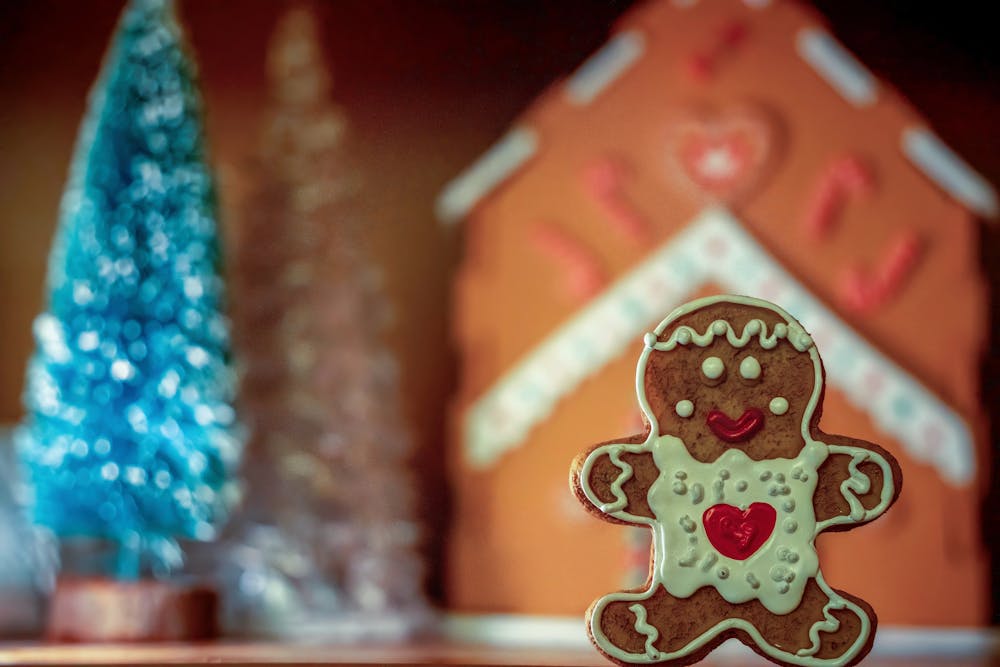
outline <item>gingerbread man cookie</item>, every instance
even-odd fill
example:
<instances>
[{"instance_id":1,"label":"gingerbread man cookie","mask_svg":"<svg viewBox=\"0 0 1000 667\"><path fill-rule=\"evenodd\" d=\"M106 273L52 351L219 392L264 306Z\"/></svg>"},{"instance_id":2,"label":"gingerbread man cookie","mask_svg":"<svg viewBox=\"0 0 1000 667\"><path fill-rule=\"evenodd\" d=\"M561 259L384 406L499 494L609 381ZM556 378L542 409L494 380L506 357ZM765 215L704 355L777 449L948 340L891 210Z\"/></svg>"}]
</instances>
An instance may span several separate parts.
<instances>
[{"instance_id":1,"label":"gingerbread man cookie","mask_svg":"<svg viewBox=\"0 0 1000 667\"><path fill-rule=\"evenodd\" d=\"M653 535L651 571L645 588L604 595L588 611L588 633L598 649L616 663L690 665L733 636L775 663L813 667L852 665L871 649L877 620L873 608L858 598L828 586L820 569L814 540L821 531L846 530L875 519L889 508L901 490L901 472L894 458L875 444L819 431L825 376L817 348L804 328L781 308L760 299L727 295L695 300L675 310L645 339L636 374L636 390L649 432L598 446L574 459L571 474L571 488L589 510L608 521L649 526Z\"/></svg>"}]
</instances>

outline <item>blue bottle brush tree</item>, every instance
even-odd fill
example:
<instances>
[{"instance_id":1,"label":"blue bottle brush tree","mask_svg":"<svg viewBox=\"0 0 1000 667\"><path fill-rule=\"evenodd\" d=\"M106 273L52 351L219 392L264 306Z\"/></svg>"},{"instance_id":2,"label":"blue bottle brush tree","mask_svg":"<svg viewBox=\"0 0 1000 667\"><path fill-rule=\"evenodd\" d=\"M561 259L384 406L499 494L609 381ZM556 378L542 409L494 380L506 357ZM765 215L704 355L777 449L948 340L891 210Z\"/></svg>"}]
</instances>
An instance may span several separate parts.
<instances>
[{"instance_id":1,"label":"blue bottle brush tree","mask_svg":"<svg viewBox=\"0 0 1000 667\"><path fill-rule=\"evenodd\" d=\"M36 351L29 363L25 394L26 418L15 439L26 476L33 518L62 538L100 538L117 547L109 575L127 579L180 565L179 539L210 540L237 492L232 477L241 448L234 417L227 323L221 311L223 294L213 181L206 160L195 71L169 0L133 0L125 9L91 98L78 140L49 261L46 311L35 320Z\"/></svg>"}]
</instances>

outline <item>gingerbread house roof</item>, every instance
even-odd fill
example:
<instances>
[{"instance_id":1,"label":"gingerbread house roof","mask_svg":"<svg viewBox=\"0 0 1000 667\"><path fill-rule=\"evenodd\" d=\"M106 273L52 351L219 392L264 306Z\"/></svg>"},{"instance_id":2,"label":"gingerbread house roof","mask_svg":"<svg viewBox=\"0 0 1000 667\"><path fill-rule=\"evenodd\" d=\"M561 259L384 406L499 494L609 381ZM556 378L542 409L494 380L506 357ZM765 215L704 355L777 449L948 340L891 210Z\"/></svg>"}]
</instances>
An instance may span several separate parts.
<instances>
[{"instance_id":1,"label":"gingerbread house roof","mask_svg":"<svg viewBox=\"0 0 1000 667\"><path fill-rule=\"evenodd\" d=\"M549 220L569 197L589 198L595 209L572 220L582 238L599 239L593 228L604 225L648 250L615 254L600 273L562 237L548 240L548 247L575 271L579 303L535 329L525 326L501 346L500 364L476 392L464 415L464 443L470 463L487 467L514 446L582 381L618 355L669 310L707 284L780 302L812 331L826 362L829 381L918 459L932 464L952 483L966 482L975 474L975 438L968 425L978 418L977 354L985 339L985 290L976 263L976 218L996 218L999 207L994 189L947 147L895 91L877 79L831 35L817 15L797 5L763 0L703 3L661 1L630 13L607 44L564 81L554 84L499 142L445 189L438 202L439 217L448 224L467 219L474 227L520 206L519 218ZM503 194L525 179L548 184L529 195ZM736 139L727 147L714 140L734 127ZM941 352L950 347L971 352L957 357ZM749 168L732 179L734 161ZM502 255L507 241L489 245Z\"/></svg>"}]
</instances>

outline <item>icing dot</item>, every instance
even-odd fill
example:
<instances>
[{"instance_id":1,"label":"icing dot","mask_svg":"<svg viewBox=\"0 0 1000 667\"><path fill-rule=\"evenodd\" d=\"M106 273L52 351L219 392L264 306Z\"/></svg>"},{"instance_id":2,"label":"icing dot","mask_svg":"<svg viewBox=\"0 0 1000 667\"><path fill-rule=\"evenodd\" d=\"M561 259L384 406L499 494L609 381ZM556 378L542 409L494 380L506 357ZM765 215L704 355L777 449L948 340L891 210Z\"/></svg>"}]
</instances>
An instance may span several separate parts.
<instances>
[{"instance_id":1,"label":"icing dot","mask_svg":"<svg viewBox=\"0 0 1000 667\"><path fill-rule=\"evenodd\" d=\"M720 320L718 320L712 323L712 329L715 335L720 336L726 334L729 327L727 323Z\"/></svg>"},{"instance_id":2,"label":"icing dot","mask_svg":"<svg viewBox=\"0 0 1000 667\"><path fill-rule=\"evenodd\" d=\"M688 515L684 515L679 519L679 523L684 531L688 533L692 533L696 530L696 526L694 522Z\"/></svg>"},{"instance_id":3,"label":"icing dot","mask_svg":"<svg viewBox=\"0 0 1000 667\"><path fill-rule=\"evenodd\" d=\"M675 494L679 495L683 495L687 492L687 488L686 484L682 481L679 480L674 482L673 487L672 487Z\"/></svg>"},{"instance_id":4,"label":"icing dot","mask_svg":"<svg viewBox=\"0 0 1000 667\"><path fill-rule=\"evenodd\" d=\"M793 512L796 505L794 499L787 499L783 504L783 509L787 512Z\"/></svg>"},{"instance_id":5,"label":"icing dot","mask_svg":"<svg viewBox=\"0 0 1000 667\"><path fill-rule=\"evenodd\" d=\"M759 362L754 356L747 356L740 362L740 373L743 378L751 380L755 380L759 378L761 374L761 367Z\"/></svg>"},{"instance_id":6,"label":"icing dot","mask_svg":"<svg viewBox=\"0 0 1000 667\"><path fill-rule=\"evenodd\" d=\"M803 329L799 326L793 324L790 328L791 333L789 339L797 350L801 351L805 351L812 347L813 343L811 336Z\"/></svg>"},{"instance_id":7,"label":"icing dot","mask_svg":"<svg viewBox=\"0 0 1000 667\"><path fill-rule=\"evenodd\" d=\"M710 356L703 361L702 366L702 371L707 378L712 379L717 379L721 377L725 369L724 364L720 358L715 356Z\"/></svg>"},{"instance_id":8,"label":"icing dot","mask_svg":"<svg viewBox=\"0 0 1000 667\"><path fill-rule=\"evenodd\" d=\"M784 582L782 582L778 584L777 588L778 592L782 594L787 593L790 588L789 584Z\"/></svg>"},{"instance_id":9,"label":"icing dot","mask_svg":"<svg viewBox=\"0 0 1000 667\"><path fill-rule=\"evenodd\" d=\"M745 327L745 332L746 332L753 336L759 334L761 330L761 321L756 319L755 319L748 322Z\"/></svg>"},{"instance_id":10,"label":"icing dot","mask_svg":"<svg viewBox=\"0 0 1000 667\"><path fill-rule=\"evenodd\" d=\"M729 576L729 572L728 568L724 567L720 567L716 573L719 579L727 579Z\"/></svg>"},{"instance_id":11,"label":"icing dot","mask_svg":"<svg viewBox=\"0 0 1000 667\"><path fill-rule=\"evenodd\" d=\"M730 472L726 469L720 469L718 473L718 476L723 480L727 480L730 476Z\"/></svg>"},{"instance_id":12,"label":"icing dot","mask_svg":"<svg viewBox=\"0 0 1000 667\"><path fill-rule=\"evenodd\" d=\"M683 480L687 478L687 476L686 472L682 470L677 470L679 471L676 471L674 476L678 479Z\"/></svg>"},{"instance_id":13,"label":"icing dot","mask_svg":"<svg viewBox=\"0 0 1000 667\"><path fill-rule=\"evenodd\" d=\"M777 323L774 328L774 335L778 338L785 338L788 334L788 326L783 323Z\"/></svg>"},{"instance_id":14,"label":"icing dot","mask_svg":"<svg viewBox=\"0 0 1000 667\"><path fill-rule=\"evenodd\" d=\"M701 570L707 572L711 567L716 562L718 558L715 553L711 552L707 552L701 560L699 564Z\"/></svg>"},{"instance_id":15,"label":"icing dot","mask_svg":"<svg viewBox=\"0 0 1000 667\"><path fill-rule=\"evenodd\" d=\"M724 482L721 480L716 480L713 484L713 489L716 500L724 500Z\"/></svg>"},{"instance_id":16,"label":"icing dot","mask_svg":"<svg viewBox=\"0 0 1000 667\"><path fill-rule=\"evenodd\" d=\"M789 407L787 399L779 396L772 399L769 404L769 409L771 413L779 416L785 414Z\"/></svg>"},{"instance_id":17,"label":"icing dot","mask_svg":"<svg viewBox=\"0 0 1000 667\"><path fill-rule=\"evenodd\" d=\"M776 582L784 580L787 572L787 570L784 566L776 565L771 567L769 571L769 575L772 580Z\"/></svg>"},{"instance_id":18,"label":"icing dot","mask_svg":"<svg viewBox=\"0 0 1000 667\"><path fill-rule=\"evenodd\" d=\"M773 474L769 471L765 471L761 473L759 477L761 481L766 481L770 479L772 475Z\"/></svg>"},{"instance_id":19,"label":"icing dot","mask_svg":"<svg viewBox=\"0 0 1000 667\"><path fill-rule=\"evenodd\" d=\"M690 330L686 328L678 329L676 336L677 343L681 345L686 345L691 342L691 338L692 338Z\"/></svg>"},{"instance_id":20,"label":"icing dot","mask_svg":"<svg viewBox=\"0 0 1000 667\"><path fill-rule=\"evenodd\" d=\"M777 549L776 554L779 560L787 560L790 551L787 546L782 546Z\"/></svg>"},{"instance_id":21,"label":"icing dot","mask_svg":"<svg viewBox=\"0 0 1000 667\"><path fill-rule=\"evenodd\" d=\"M694 408L693 403L689 400L682 400L676 403L675 410L677 415L683 418L689 418L693 414Z\"/></svg>"},{"instance_id":22,"label":"icing dot","mask_svg":"<svg viewBox=\"0 0 1000 667\"><path fill-rule=\"evenodd\" d=\"M736 490L740 492L742 492L746 490L748 486L748 482L744 480L740 480L736 485Z\"/></svg>"},{"instance_id":23,"label":"icing dot","mask_svg":"<svg viewBox=\"0 0 1000 667\"><path fill-rule=\"evenodd\" d=\"M689 538L689 543L693 545L697 545L698 539L695 535L690 535Z\"/></svg>"},{"instance_id":24,"label":"icing dot","mask_svg":"<svg viewBox=\"0 0 1000 667\"><path fill-rule=\"evenodd\" d=\"M799 559L799 558L798 554L794 552L790 552L787 557L787 561L790 563L796 563Z\"/></svg>"},{"instance_id":25,"label":"icing dot","mask_svg":"<svg viewBox=\"0 0 1000 667\"><path fill-rule=\"evenodd\" d=\"M786 518L783 522L783 529L788 533L793 533L797 530L798 526L797 522L791 518Z\"/></svg>"},{"instance_id":26,"label":"icing dot","mask_svg":"<svg viewBox=\"0 0 1000 667\"><path fill-rule=\"evenodd\" d=\"M700 503L703 498L704 490L701 484L696 483L691 486L691 494L692 502L696 504Z\"/></svg>"},{"instance_id":27,"label":"icing dot","mask_svg":"<svg viewBox=\"0 0 1000 667\"><path fill-rule=\"evenodd\" d=\"M755 576L751 573L747 573L745 578L748 583L751 587L751 588L756 589L760 587L760 583Z\"/></svg>"},{"instance_id":28,"label":"icing dot","mask_svg":"<svg viewBox=\"0 0 1000 667\"><path fill-rule=\"evenodd\" d=\"M777 483L783 484L785 481L785 477L783 473L779 473L775 474L774 478Z\"/></svg>"}]
</instances>

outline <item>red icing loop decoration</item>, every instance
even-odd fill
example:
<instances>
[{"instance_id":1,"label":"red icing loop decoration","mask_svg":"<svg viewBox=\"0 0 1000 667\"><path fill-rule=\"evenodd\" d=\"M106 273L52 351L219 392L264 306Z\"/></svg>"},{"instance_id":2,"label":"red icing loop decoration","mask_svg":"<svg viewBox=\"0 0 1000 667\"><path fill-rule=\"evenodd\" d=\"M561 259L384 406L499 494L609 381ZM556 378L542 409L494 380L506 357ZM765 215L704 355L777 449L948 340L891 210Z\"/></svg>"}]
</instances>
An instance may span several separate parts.
<instances>
[{"instance_id":1,"label":"red icing loop decoration","mask_svg":"<svg viewBox=\"0 0 1000 667\"><path fill-rule=\"evenodd\" d=\"M740 443L751 439L764 425L764 414L759 408L747 408L738 420L733 420L720 410L716 409L711 410L707 415L706 424L715 436L728 443Z\"/></svg>"},{"instance_id":2,"label":"red icing loop decoration","mask_svg":"<svg viewBox=\"0 0 1000 667\"><path fill-rule=\"evenodd\" d=\"M839 295L844 306L855 312L864 313L872 311L885 304L901 289L903 284L918 262L924 246L919 238L913 231L904 231L893 240L875 270L869 273L860 266L855 264L847 268L842 276Z\"/></svg>"},{"instance_id":3,"label":"red icing loop decoration","mask_svg":"<svg viewBox=\"0 0 1000 667\"><path fill-rule=\"evenodd\" d=\"M809 201L803 223L810 235L817 239L827 235L840 217L843 207L849 199L867 196L874 188L874 175L866 162L856 156L849 155L833 160L824 172Z\"/></svg>"},{"instance_id":4,"label":"red icing loop decoration","mask_svg":"<svg viewBox=\"0 0 1000 667\"><path fill-rule=\"evenodd\" d=\"M706 82L715 73L718 63L725 58L731 57L744 42L748 32L747 25L743 22L735 21L723 25L714 42L707 50L694 53L684 61L684 67L688 76L699 82Z\"/></svg>"},{"instance_id":5,"label":"red icing loop decoration","mask_svg":"<svg viewBox=\"0 0 1000 667\"><path fill-rule=\"evenodd\" d=\"M605 157L590 164L583 173L583 183L588 196L598 204L614 228L624 236L636 242L645 242L651 237L650 226L648 222L629 201L625 193L625 183L634 176L634 171L627 163L615 158Z\"/></svg>"},{"instance_id":6,"label":"red icing loop decoration","mask_svg":"<svg viewBox=\"0 0 1000 667\"><path fill-rule=\"evenodd\" d=\"M586 301L604 289L607 283L607 276L595 254L579 241L564 231L551 224L541 223L536 226L531 235L531 239L534 245L560 265L566 276L566 287L570 295L580 301Z\"/></svg>"},{"instance_id":7,"label":"red icing loop decoration","mask_svg":"<svg viewBox=\"0 0 1000 667\"><path fill-rule=\"evenodd\" d=\"M768 539L772 533L776 522L776 509L767 503L755 502L743 511L733 505L721 504L712 506L704 512L702 520L706 534L713 547L724 556L737 560L745 560L758 550Z\"/></svg>"}]
</instances>

